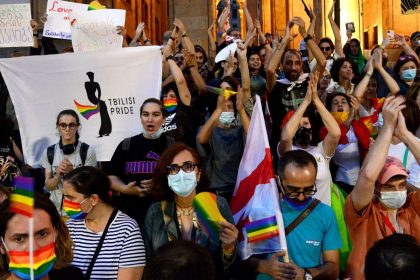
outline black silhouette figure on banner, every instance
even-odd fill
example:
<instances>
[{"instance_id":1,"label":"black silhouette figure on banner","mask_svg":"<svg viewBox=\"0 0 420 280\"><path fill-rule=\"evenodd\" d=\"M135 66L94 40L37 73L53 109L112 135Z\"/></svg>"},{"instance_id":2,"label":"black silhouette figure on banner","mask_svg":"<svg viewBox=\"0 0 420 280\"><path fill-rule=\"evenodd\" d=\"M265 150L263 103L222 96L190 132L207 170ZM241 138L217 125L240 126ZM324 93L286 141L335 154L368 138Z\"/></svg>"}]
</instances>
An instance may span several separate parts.
<instances>
[{"instance_id":1,"label":"black silhouette figure on banner","mask_svg":"<svg viewBox=\"0 0 420 280\"><path fill-rule=\"evenodd\" d=\"M99 106L99 112L101 120L101 125L99 131L99 136L97 137L108 136L112 131L112 125L105 101L101 101L101 89L99 83L94 81L94 72L86 72L87 76L88 76L90 81L85 82L85 87L89 101L95 105ZM97 96L96 94L97 91Z\"/></svg>"}]
</instances>

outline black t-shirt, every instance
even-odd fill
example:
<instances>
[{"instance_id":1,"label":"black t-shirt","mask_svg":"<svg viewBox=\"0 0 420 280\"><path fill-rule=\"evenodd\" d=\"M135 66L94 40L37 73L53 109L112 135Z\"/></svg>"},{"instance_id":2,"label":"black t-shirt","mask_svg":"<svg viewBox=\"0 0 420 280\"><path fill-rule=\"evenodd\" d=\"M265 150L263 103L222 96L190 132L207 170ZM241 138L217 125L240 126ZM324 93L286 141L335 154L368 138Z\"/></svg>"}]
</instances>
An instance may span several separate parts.
<instances>
[{"instance_id":1,"label":"black t-shirt","mask_svg":"<svg viewBox=\"0 0 420 280\"><path fill-rule=\"evenodd\" d=\"M146 139L142 133L133 137L123 140L118 146L109 164L106 169L107 174L117 176L126 184L135 181L137 182L137 186L140 186L140 180L152 179L152 174L159 160L161 155L170 142L167 135L163 134L158 139ZM155 201L148 196L144 197L138 197L130 195L121 195L118 208L125 213L137 221L140 227L143 228L144 218L148 208Z\"/></svg>"},{"instance_id":2,"label":"black t-shirt","mask_svg":"<svg viewBox=\"0 0 420 280\"><path fill-rule=\"evenodd\" d=\"M195 148L195 139L197 127L195 121L193 109L191 106L187 106L182 103L177 105L176 110L168 115L163 126L163 130L165 134L169 136L174 138L176 142L184 142L189 146Z\"/></svg>"}]
</instances>

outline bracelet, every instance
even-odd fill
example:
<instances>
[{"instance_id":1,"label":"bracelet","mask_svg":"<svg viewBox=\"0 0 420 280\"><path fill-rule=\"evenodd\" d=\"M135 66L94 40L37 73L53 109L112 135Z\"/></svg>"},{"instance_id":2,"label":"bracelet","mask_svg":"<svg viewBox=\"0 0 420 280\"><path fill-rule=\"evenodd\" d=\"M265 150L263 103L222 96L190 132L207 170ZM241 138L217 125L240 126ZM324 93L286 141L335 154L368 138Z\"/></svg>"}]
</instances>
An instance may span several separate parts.
<instances>
[{"instance_id":1,"label":"bracelet","mask_svg":"<svg viewBox=\"0 0 420 280\"><path fill-rule=\"evenodd\" d=\"M365 76L371 77L372 75L372 73L366 73Z\"/></svg>"},{"instance_id":2,"label":"bracelet","mask_svg":"<svg viewBox=\"0 0 420 280\"><path fill-rule=\"evenodd\" d=\"M188 36L187 33L185 33L181 36L183 37L187 37Z\"/></svg>"},{"instance_id":3,"label":"bracelet","mask_svg":"<svg viewBox=\"0 0 420 280\"><path fill-rule=\"evenodd\" d=\"M171 35L169 39L171 39L172 41L176 41L175 40Z\"/></svg>"},{"instance_id":4,"label":"bracelet","mask_svg":"<svg viewBox=\"0 0 420 280\"><path fill-rule=\"evenodd\" d=\"M189 69L195 67L195 65L191 64L193 65L189 65L187 68Z\"/></svg>"},{"instance_id":5,"label":"bracelet","mask_svg":"<svg viewBox=\"0 0 420 280\"><path fill-rule=\"evenodd\" d=\"M36 33L33 34L34 37L38 37L38 34Z\"/></svg>"},{"instance_id":6,"label":"bracelet","mask_svg":"<svg viewBox=\"0 0 420 280\"><path fill-rule=\"evenodd\" d=\"M304 39L305 43L306 42L309 40L313 39L313 37L309 34L308 33Z\"/></svg>"},{"instance_id":7,"label":"bracelet","mask_svg":"<svg viewBox=\"0 0 420 280\"><path fill-rule=\"evenodd\" d=\"M174 60L174 56L172 55L168 55L170 56L166 57L166 61L170 60Z\"/></svg>"},{"instance_id":8,"label":"bracelet","mask_svg":"<svg viewBox=\"0 0 420 280\"><path fill-rule=\"evenodd\" d=\"M150 42L150 40L146 38L144 41L144 43L149 42Z\"/></svg>"}]
</instances>

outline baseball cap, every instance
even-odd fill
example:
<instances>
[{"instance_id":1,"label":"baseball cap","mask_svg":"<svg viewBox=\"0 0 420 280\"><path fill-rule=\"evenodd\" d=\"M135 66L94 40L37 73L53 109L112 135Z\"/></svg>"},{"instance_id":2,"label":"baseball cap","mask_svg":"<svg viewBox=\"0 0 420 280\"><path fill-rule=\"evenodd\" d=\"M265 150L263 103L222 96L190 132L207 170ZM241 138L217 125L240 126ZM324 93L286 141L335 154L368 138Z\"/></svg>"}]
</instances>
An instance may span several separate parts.
<instances>
[{"instance_id":1,"label":"baseball cap","mask_svg":"<svg viewBox=\"0 0 420 280\"><path fill-rule=\"evenodd\" d=\"M388 180L395 176L400 175L404 175L402 176L408 177L408 174L404 167L402 163L398 158L390 156L389 155L386 159L385 163L376 181L381 184L385 184Z\"/></svg>"}]
</instances>

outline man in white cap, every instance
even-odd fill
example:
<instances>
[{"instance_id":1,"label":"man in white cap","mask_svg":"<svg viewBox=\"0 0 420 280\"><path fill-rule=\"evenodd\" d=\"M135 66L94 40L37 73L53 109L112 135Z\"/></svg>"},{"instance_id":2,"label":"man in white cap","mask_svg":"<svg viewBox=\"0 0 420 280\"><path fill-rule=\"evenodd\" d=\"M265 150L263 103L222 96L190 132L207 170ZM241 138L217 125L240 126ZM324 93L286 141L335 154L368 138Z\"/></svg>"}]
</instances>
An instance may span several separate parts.
<instances>
[{"instance_id":1,"label":"man in white cap","mask_svg":"<svg viewBox=\"0 0 420 280\"><path fill-rule=\"evenodd\" d=\"M364 161L359 178L353 191L347 198L344 212L345 218L353 244L353 248L350 254L346 271L346 276L354 280L364 279L364 262L367 251L377 241L395 233L402 233L411 235L420 241L420 191L407 192L407 180L408 175L401 161L394 157L386 157L393 134L398 136L400 129L397 123L404 121L401 111L405 106L403 97L390 97L385 100L383 108L384 125L379 135Z\"/></svg>"}]
</instances>

